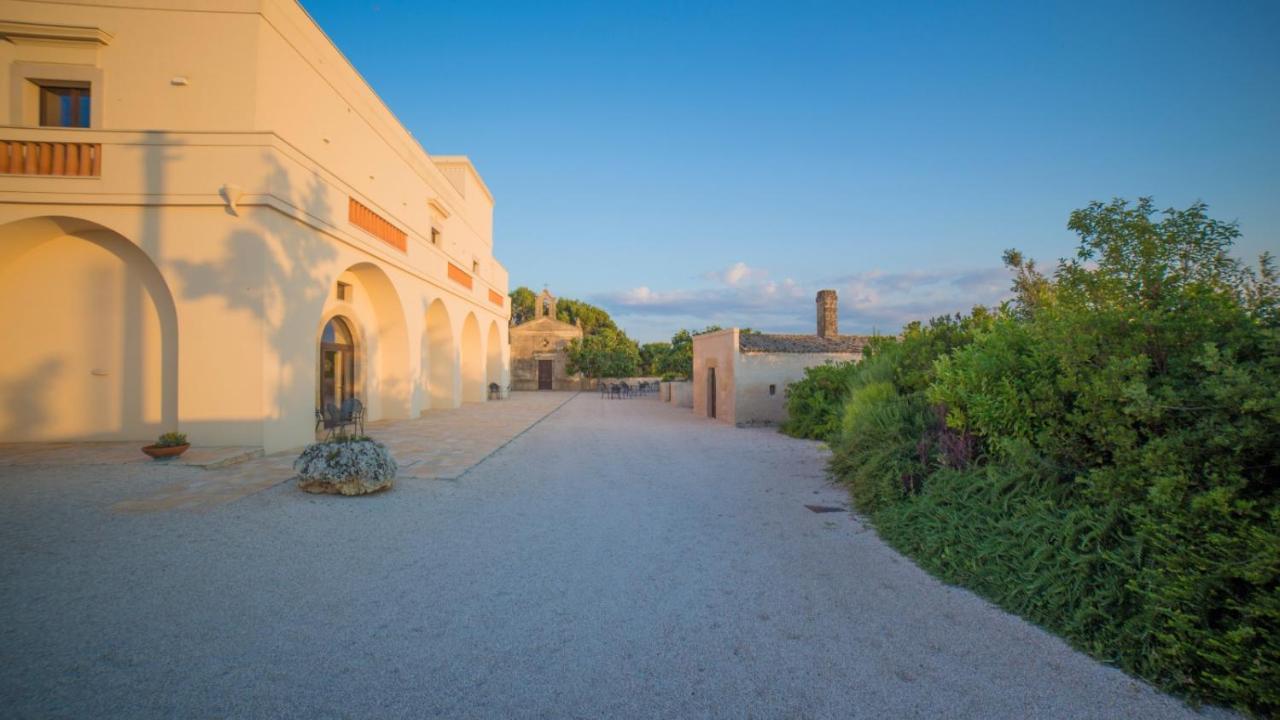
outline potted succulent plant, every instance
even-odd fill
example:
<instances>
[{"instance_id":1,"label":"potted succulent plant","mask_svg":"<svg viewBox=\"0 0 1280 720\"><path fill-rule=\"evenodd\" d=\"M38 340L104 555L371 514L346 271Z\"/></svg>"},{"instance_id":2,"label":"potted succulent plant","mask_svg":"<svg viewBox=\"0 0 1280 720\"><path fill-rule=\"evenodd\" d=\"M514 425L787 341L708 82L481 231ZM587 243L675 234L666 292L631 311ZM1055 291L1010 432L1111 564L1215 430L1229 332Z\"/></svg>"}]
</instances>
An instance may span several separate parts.
<instances>
[{"instance_id":1,"label":"potted succulent plant","mask_svg":"<svg viewBox=\"0 0 1280 720\"><path fill-rule=\"evenodd\" d=\"M142 447L143 452L154 459L159 460L171 459L180 455L190 447L185 434L178 432L168 432L159 436L157 443Z\"/></svg>"},{"instance_id":2,"label":"potted succulent plant","mask_svg":"<svg viewBox=\"0 0 1280 720\"><path fill-rule=\"evenodd\" d=\"M338 494L350 496L373 493L390 488L397 470L397 464L385 446L366 436L339 434L324 441L308 445L294 463L294 469L298 471L298 487L306 492Z\"/></svg>"}]
</instances>

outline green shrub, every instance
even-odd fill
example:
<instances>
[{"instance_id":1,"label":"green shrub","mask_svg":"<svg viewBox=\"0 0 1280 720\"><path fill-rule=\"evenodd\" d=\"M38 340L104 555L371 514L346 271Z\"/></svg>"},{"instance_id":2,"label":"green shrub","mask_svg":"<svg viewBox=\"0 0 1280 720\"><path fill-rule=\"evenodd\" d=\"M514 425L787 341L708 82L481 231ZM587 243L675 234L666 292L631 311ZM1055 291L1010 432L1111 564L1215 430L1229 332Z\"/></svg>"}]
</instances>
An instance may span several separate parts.
<instances>
[{"instance_id":1,"label":"green shrub","mask_svg":"<svg viewBox=\"0 0 1280 720\"><path fill-rule=\"evenodd\" d=\"M853 501L863 511L870 512L894 502L914 487L914 479L920 475L916 449L925 415L918 399L899 395L891 383L880 381L854 388L844 408L840 438L832 461L833 466L850 485Z\"/></svg>"},{"instance_id":2,"label":"green shrub","mask_svg":"<svg viewBox=\"0 0 1280 720\"><path fill-rule=\"evenodd\" d=\"M795 437L832 441L841 430L841 408L854 385L867 383L866 372L876 373L878 381L891 382L899 394L912 395L923 392L933 376L933 362L951 349L970 343L976 329L986 326L993 320L986 308L976 307L970 316L939 316L924 324L914 322L906 326L901 337L874 337L864 351L864 360L860 363L842 363L817 366L805 369L805 378L786 387L788 418L781 427L782 432ZM892 354L892 362L879 364L864 372L863 368L870 359L886 353Z\"/></svg>"},{"instance_id":3,"label":"green shrub","mask_svg":"<svg viewBox=\"0 0 1280 720\"><path fill-rule=\"evenodd\" d=\"M918 489L936 465L954 466L968 463L973 453L967 437L946 428L943 414L926 402L925 391L934 376L936 360L952 350L970 344L978 330L989 325L994 317L980 307L969 317L937 317L927 324L911 323L899 339L876 342L865 360L846 378L848 389L836 434L832 435L832 471L850 485L854 505L868 514Z\"/></svg>"},{"instance_id":4,"label":"green shrub","mask_svg":"<svg viewBox=\"0 0 1280 720\"><path fill-rule=\"evenodd\" d=\"M1079 253L1046 276L1012 250L1005 259L1015 274L1015 300L999 311L908 328L900 342L885 344L848 379L839 432L833 439L832 472L849 484L853 500L889 542L947 581L963 584L1068 639L1093 655L1194 700L1228 704L1265 717L1280 713L1280 350L1280 294L1269 256L1253 272L1229 255L1237 227L1207 218L1203 204L1157 216L1149 199L1095 205L1073 213L1069 226L1081 237Z\"/></svg>"},{"instance_id":5,"label":"green shrub","mask_svg":"<svg viewBox=\"0 0 1280 720\"><path fill-rule=\"evenodd\" d=\"M785 390L788 418L780 427L781 432L794 437L827 440L838 429L840 406L848 392L848 383L857 371L857 364L853 362L819 365L805 369L803 379L787 386Z\"/></svg>"},{"instance_id":6,"label":"green shrub","mask_svg":"<svg viewBox=\"0 0 1280 720\"><path fill-rule=\"evenodd\" d=\"M1144 647L1138 600L1126 586L1133 581L1137 548L1117 532L1117 507L1083 505L1073 500L1071 487L1033 464L1003 463L958 470L942 469L932 474L919 494L880 508L874 515L875 528L888 542L949 583L965 585L1007 609L1060 634L1095 656L1134 670L1120 655L1127 647L1140 654Z\"/></svg>"}]
</instances>

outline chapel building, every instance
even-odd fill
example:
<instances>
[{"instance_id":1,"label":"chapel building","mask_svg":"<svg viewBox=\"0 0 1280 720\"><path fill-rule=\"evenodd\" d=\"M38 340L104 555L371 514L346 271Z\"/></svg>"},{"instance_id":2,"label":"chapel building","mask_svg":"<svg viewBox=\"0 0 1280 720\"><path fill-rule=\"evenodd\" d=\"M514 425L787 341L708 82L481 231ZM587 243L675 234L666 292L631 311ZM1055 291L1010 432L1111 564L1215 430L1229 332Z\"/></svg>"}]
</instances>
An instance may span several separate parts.
<instances>
[{"instance_id":1,"label":"chapel building","mask_svg":"<svg viewBox=\"0 0 1280 720\"><path fill-rule=\"evenodd\" d=\"M546 288L537 298L533 319L511 328L511 389L516 390L585 390L585 381L581 375L568 373L566 348L573 339L582 340L583 330L580 324L572 324L556 319L556 299Z\"/></svg>"}]
</instances>

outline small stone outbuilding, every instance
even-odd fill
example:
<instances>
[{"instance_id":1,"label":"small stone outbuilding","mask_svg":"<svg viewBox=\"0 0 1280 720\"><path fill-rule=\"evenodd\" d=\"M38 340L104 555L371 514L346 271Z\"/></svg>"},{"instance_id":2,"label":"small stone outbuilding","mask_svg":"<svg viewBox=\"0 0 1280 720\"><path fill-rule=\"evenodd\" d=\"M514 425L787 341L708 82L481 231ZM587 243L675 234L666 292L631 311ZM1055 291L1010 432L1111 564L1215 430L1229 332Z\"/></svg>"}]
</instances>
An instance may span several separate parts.
<instances>
[{"instance_id":1,"label":"small stone outbuilding","mask_svg":"<svg viewBox=\"0 0 1280 720\"><path fill-rule=\"evenodd\" d=\"M694 336L693 341L693 413L738 426L779 424L787 419L785 395L786 386L803 378L805 369L816 365L860 360L869 338L865 336L839 335L837 321L837 299L835 290L822 290L817 295L817 332L813 335L791 334L745 333L735 328Z\"/></svg>"},{"instance_id":2,"label":"small stone outbuilding","mask_svg":"<svg viewBox=\"0 0 1280 720\"><path fill-rule=\"evenodd\" d=\"M583 338L583 331L580 325L567 323L556 319L556 298L546 289L537 298L534 318L510 329L511 389L516 390L579 390L584 388L582 375L572 375L567 372L566 348L571 340Z\"/></svg>"}]
</instances>

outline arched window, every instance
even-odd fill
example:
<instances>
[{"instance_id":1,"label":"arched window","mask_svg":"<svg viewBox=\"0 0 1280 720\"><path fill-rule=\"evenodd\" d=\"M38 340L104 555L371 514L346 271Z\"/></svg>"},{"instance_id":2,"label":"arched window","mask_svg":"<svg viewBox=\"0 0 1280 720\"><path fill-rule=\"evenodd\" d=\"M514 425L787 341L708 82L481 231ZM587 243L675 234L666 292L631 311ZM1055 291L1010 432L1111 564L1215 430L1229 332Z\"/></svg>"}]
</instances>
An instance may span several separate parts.
<instances>
[{"instance_id":1,"label":"arched window","mask_svg":"<svg viewBox=\"0 0 1280 720\"><path fill-rule=\"evenodd\" d=\"M354 348L354 340L346 321L341 318L335 316L326 325L322 334L321 343L325 344L340 345Z\"/></svg>"},{"instance_id":2,"label":"arched window","mask_svg":"<svg viewBox=\"0 0 1280 720\"><path fill-rule=\"evenodd\" d=\"M346 401L355 397L355 364L356 346L353 334L346 320L335 316L325 326L322 332L320 346L320 377L319 400L321 409L327 408L331 404L340 409Z\"/></svg>"}]
</instances>

